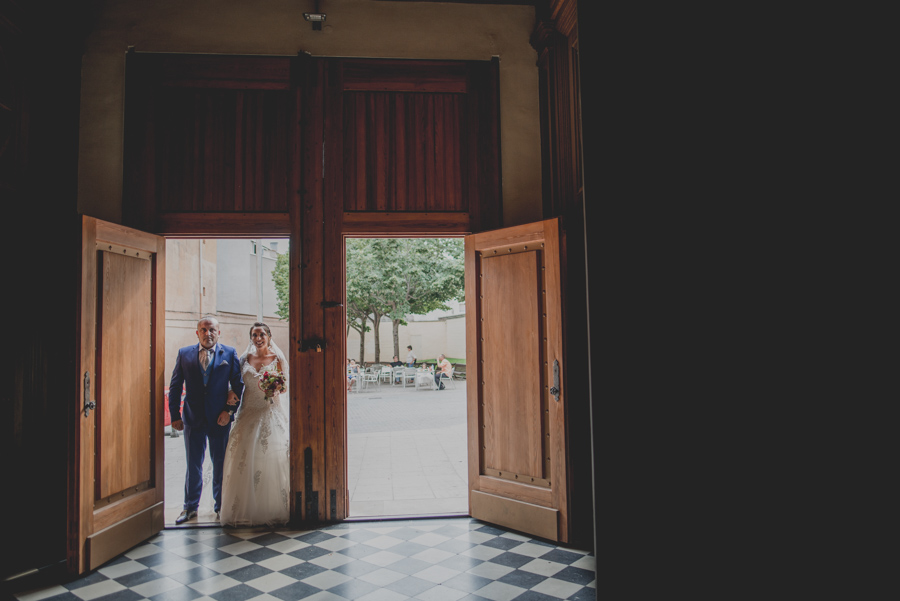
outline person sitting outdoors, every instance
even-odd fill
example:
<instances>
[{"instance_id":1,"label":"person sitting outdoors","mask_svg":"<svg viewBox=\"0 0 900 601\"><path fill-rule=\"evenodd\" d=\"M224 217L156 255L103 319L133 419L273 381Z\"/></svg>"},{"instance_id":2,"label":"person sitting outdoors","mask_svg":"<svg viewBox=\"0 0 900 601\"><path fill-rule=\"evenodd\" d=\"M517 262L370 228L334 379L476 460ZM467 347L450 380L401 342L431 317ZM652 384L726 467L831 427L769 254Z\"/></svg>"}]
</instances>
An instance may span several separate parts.
<instances>
[{"instance_id":1,"label":"person sitting outdoors","mask_svg":"<svg viewBox=\"0 0 900 601\"><path fill-rule=\"evenodd\" d=\"M359 377L359 367L356 363L354 359L348 359L347 372L348 380L347 389L348 393L351 390L353 381Z\"/></svg>"},{"instance_id":2,"label":"person sitting outdoors","mask_svg":"<svg viewBox=\"0 0 900 601\"><path fill-rule=\"evenodd\" d=\"M434 375L435 383L438 387L438 390L444 390L445 386L441 381L442 374L446 374L448 378L452 377L452 366L442 353L438 357L437 370L436 368Z\"/></svg>"},{"instance_id":3,"label":"person sitting outdoors","mask_svg":"<svg viewBox=\"0 0 900 601\"><path fill-rule=\"evenodd\" d=\"M399 360L399 356L395 355L394 354L392 362L389 364L393 368L402 367L405 365ZM395 377L394 382L396 384L402 383L399 377Z\"/></svg>"}]
</instances>

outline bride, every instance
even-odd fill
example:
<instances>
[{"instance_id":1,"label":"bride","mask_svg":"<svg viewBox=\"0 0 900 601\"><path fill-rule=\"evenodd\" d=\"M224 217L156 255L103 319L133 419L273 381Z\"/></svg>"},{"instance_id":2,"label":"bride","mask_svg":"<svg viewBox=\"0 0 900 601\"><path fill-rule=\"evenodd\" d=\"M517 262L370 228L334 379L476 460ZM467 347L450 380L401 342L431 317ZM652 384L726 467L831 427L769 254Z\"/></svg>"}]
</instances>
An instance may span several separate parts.
<instances>
[{"instance_id":1,"label":"bride","mask_svg":"<svg viewBox=\"0 0 900 601\"><path fill-rule=\"evenodd\" d=\"M230 435L225 457L220 521L223 526L239 526L282 525L289 520L289 432L287 410L288 363L283 353L272 340L270 328L265 324L258 321L251 326L249 347L240 359L242 376L245 384L242 400ZM284 375L284 386L277 386L273 396L267 396L259 384L265 373L274 370Z\"/></svg>"}]
</instances>

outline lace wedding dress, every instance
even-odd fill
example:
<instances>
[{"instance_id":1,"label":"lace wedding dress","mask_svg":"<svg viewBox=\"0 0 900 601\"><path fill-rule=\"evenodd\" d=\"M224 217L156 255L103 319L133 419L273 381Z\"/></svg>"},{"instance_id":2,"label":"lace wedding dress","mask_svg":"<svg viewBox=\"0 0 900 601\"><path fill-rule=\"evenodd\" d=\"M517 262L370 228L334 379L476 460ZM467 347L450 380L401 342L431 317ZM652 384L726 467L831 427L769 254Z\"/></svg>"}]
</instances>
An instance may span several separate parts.
<instances>
[{"instance_id":1,"label":"lace wedding dress","mask_svg":"<svg viewBox=\"0 0 900 601\"><path fill-rule=\"evenodd\" d=\"M240 406L230 436L225 456L220 524L231 526L285 525L289 518L289 427L286 407L282 407L282 398L286 403L287 395L283 393L268 399L258 385L260 373L276 368L276 360L256 371L247 360L242 366L242 375L245 386Z\"/></svg>"}]
</instances>

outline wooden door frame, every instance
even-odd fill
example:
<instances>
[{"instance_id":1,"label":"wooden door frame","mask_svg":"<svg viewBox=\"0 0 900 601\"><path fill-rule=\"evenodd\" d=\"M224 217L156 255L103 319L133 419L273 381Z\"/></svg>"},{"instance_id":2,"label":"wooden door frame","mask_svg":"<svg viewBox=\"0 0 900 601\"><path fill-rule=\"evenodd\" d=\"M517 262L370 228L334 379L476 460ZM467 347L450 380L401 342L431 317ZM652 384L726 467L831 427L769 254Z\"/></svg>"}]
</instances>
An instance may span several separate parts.
<instances>
[{"instance_id":1,"label":"wooden door frame","mask_svg":"<svg viewBox=\"0 0 900 601\"><path fill-rule=\"evenodd\" d=\"M296 386L291 387L293 423L291 429L291 514L296 524L342 520L348 516L348 495L346 461L346 397L343 383L346 348L346 316L341 309L345 300L344 237L348 235L364 237L455 237L501 225L502 201L499 156L499 58L488 61L451 61L455 67L469 73L466 85L472 87L465 100L470 122L464 142L468 149L466 190L469 212L377 211L345 211L343 184L343 122L344 64L368 64L388 68L431 68L436 62L428 60L355 59L299 55L291 68L289 111L300 118L290 120L287 212L225 213L195 212L157 212L144 181L137 178L131 203L137 205L128 214L147 230L167 238L222 238L289 237L291 252L290 276L291 280L290 360ZM311 339L327 341L323 354L308 350Z\"/></svg>"},{"instance_id":2,"label":"wooden door frame","mask_svg":"<svg viewBox=\"0 0 900 601\"><path fill-rule=\"evenodd\" d=\"M353 217L349 226L342 227L341 239L340 266L342 289L341 299L342 309L341 331L345 333L347 328L346 297L346 242L348 238L463 238L470 233L468 215L465 224L452 213L413 213L397 214L371 213L350 213ZM330 467L341 474L345 499L345 511L338 519L345 519L349 517L349 489L347 485L349 474L348 462L349 448L347 419L349 398L344 388L341 406L334 413L331 419L339 419L342 425L340 429L340 441L331 447L336 450L339 446L341 452L330 458ZM346 335L338 337L339 343L336 350L340 351L339 358L347 357L348 352ZM440 217L449 217L442 222Z\"/></svg>"}]
</instances>

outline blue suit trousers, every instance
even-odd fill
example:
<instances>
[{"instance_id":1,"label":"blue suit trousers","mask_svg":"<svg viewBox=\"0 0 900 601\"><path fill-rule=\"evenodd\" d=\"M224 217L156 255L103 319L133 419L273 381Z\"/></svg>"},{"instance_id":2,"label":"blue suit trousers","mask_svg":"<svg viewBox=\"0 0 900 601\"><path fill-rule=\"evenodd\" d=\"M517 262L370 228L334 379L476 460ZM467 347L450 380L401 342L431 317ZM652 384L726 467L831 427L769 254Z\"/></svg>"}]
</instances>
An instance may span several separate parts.
<instances>
[{"instance_id":1,"label":"blue suit trousers","mask_svg":"<svg viewBox=\"0 0 900 601\"><path fill-rule=\"evenodd\" d=\"M223 433L216 432L212 435L206 426L196 426L192 427L185 424L183 435L187 459L187 468L185 480L185 498L183 509L197 511L202 491L203 466L206 450L208 444L213 467L213 476L212 481L214 504L214 509L217 513L221 507L224 460L229 437L230 428Z\"/></svg>"}]
</instances>

